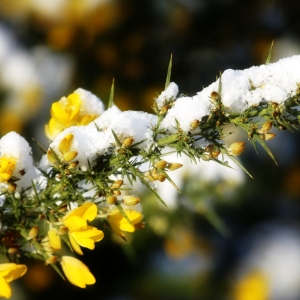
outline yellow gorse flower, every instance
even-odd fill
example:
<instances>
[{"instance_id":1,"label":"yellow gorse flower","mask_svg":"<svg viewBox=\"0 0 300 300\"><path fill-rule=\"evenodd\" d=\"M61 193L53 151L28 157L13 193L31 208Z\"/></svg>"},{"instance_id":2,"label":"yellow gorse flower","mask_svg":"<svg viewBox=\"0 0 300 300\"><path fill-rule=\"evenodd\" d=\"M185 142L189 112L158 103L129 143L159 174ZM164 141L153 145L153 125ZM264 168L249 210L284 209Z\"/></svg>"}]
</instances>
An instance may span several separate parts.
<instances>
[{"instance_id":1,"label":"yellow gorse flower","mask_svg":"<svg viewBox=\"0 0 300 300\"><path fill-rule=\"evenodd\" d=\"M82 101L79 94L75 93L71 93L68 97L63 97L58 101L52 104L50 112L51 118L49 124L45 125L45 132L48 138L52 140L61 132L65 129L72 126L83 126L87 125L98 117L98 115L84 113L82 109Z\"/></svg>"},{"instance_id":2,"label":"yellow gorse flower","mask_svg":"<svg viewBox=\"0 0 300 300\"><path fill-rule=\"evenodd\" d=\"M57 229L53 228L52 228L48 230L48 237L50 244L54 251L56 250L60 250L61 248L61 242L60 235L58 233Z\"/></svg>"},{"instance_id":3,"label":"yellow gorse flower","mask_svg":"<svg viewBox=\"0 0 300 300\"><path fill-rule=\"evenodd\" d=\"M76 231L81 229L82 227L87 226L87 221L93 221L97 214L97 207L94 203L90 202L86 202L81 206L72 210L68 213L66 215L63 219L63 222L65 226L67 226L70 231Z\"/></svg>"},{"instance_id":4,"label":"yellow gorse flower","mask_svg":"<svg viewBox=\"0 0 300 300\"><path fill-rule=\"evenodd\" d=\"M16 166L17 160L15 157L8 157L4 156L0 158L0 183L6 182L11 178Z\"/></svg>"},{"instance_id":5,"label":"yellow gorse flower","mask_svg":"<svg viewBox=\"0 0 300 300\"><path fill-rule=\"evenodd\" d=\"M20 265L13 263L2 263L4 264L0 264L0 297L10 298L12 293L9 283L10 282L16 279L17 279L25 274L28 268L24 265Z\"/></svg>"},{"instance_id":6,"label":"yellow gorse flower","mask_svg":"<svg viewBox=\"0 0 300 300\"><path fill-rule=\"evenodd\" d=\"M83 256L83 252L81 250L80 246L93 250L95 247L95 242L101 241L104 237L104 233L100 230L99 231L96 227L90 226L88 226L84 229L72 232L69 232L69 236L70 242L74 251L79 254Z\"/></svg>"},{"instance_id":7,"label":"yellow gorse flower","mask_svg":"<svg viewBox=\"0 0 300 300\"><path fill-rule=\"evenodd\" d=\"M130 232L134 232L137 226L140 224L143 217L142 213L139 212L134 210L125 209L124 211L131 223L128 222L128 221L118 209L117 208L113 210L107 215L107 219L112 229L115 233L123 238L126 236L121 232L123 231Z\"/></svg>"},{"instance_id":8,"label":"yellow gorse flower","mask_svg":"<svg viewBox=\"0 0 300 300\"><path fill-rule=\"evenodd\" d=\"M63 256L60 263L62 267L63 271L67 278L72 284L81 288L86 288L86 285L90 285L95 283L96 281L93 275L90 271L88 267L79 260L73 257L69 256Z\"/></svg>"},{"instance_id":9,"label":"yellow gorse flower","mask_svg":"<svg viewBox=\"0 0 300 300\"><path fill-rule=\"evenodd\" d=\"M94 203L88 202L73 210L66 215L63 220L63 224L68 228L69 232L69 239L74 251L79 254L83 256L80 246L93 250L95 247L95 243L103 239L104 235L102 231L97 229L96 227L90 226L86 222L94 220L97 214L97 207Z\"/></svg>"},{"instance_id":10,"label":"yellow gorse flower","mask_svg":"<svg viewBox=\"0 0 300 300\"><path fill-rule=\"evenodd\" d=\"M69 162L75 158L78 154L78 152L73 150L71 150L72 143L74 138L73 134L67 134L61 141L58 146L59 153L57 153L60 159L65 162ZM54 156L53 155L51 150L48 150L47 155L47 157L50 162L54 164L56 163L56 160Z\"/></svg>"}]
</instances>

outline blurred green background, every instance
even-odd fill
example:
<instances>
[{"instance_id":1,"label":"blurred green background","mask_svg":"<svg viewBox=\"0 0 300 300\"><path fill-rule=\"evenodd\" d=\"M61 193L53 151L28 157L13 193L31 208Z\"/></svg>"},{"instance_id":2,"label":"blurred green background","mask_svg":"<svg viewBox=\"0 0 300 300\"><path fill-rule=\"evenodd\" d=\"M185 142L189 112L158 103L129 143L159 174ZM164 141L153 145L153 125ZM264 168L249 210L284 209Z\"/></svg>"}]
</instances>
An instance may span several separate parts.
<instances>
[{"instance_id":1,"label":"blurred green background","mask_svg":"<svg viewBox=\"0 0 300 300\"><path fill-rule=\"evenodd\" d=\"M172 80L179 85L180 93L193 95L214 81L221 71L228 69L243 69L264 63L273 39L275 43L271 62L300 53L300 4L294 0L252 0L246 1L228 0L0 0L0 136L14 129L31 141L32 136L48 148L48 142L44 134L44 126L50 118L49 110L52 102L80 87L91 91L107 103L113 77L115 81L115 104L123 110L133 109L150 112L153 100L164 88L169 58L173 55ZM299 203L300 187L299 133L280 132L269 144L277 159L279 167L259 148L259 156L249 145L241 157L242 162L253 176L253 180L236 171L235 175L223 174L221 170L201 165L192 174L187 167L180 175L182 193L179 197L170 192L170 199L178 202L168 211L162 209L154 198L145 192L143 198L146 228L130 235L126 244L113 236L105 229L106 238L98 244L95 251L86 251L82 261L88 265L97 279L97 284L82 290L62 281L52 269L37 262L28 262L30 267L26 276L13 284L14 292L12 299L105 299L109 300L150 299L256 299L295 300L300 298L300 232L299 227L300 207ZM42 155L32 142L32 144L36 161ZM238 133L238 141L246 138Z\"/></svg>"}]
</instances>

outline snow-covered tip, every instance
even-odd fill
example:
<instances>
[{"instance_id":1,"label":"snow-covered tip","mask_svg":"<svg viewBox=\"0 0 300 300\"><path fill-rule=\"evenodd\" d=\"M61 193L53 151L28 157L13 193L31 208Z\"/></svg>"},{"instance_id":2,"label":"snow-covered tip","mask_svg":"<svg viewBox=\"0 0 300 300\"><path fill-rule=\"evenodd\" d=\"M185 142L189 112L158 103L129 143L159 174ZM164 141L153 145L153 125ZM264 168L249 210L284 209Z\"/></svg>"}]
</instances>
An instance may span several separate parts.
<instances>
[{"instance_id":1,"label":"snow-covered tip","mask_svg":"<svg viewBox=\"0 0 300 300\"><path fill-rule=\"evenodd\" d=\"M173 82L171 82L168 86L155 100L157 108L160 110L167 104L169 103L167 102L173 101L175 100L178 94L179 90L177 84Z\"/></svg>"},{"instance_id":2,"label":"snow-covered tip","mask_svg":"<svg viewBox=\"0 0 300 300\"><path fill-rule=\"evenodd\" d=\"M195 122L201 122L203 117L209 116L218 101L221 101L225 108L232 112L242 113L248 108L259 105L260 102L270 102L280 104L299 93L300 73L300 55L279 60L278 62L266 65L256 66L243 70L235 70L229 69L223 72L222 76L216 81L192 97L181 97L176 100L171 107L166 110L166 115L161 124L161 128L171 133L176 133L176 127L178 122L181 130L185 132L193 131L195 134L199 130ZM167 98L176 94L175 90L170 83L168 88L156 99L157 104L161 109L164 105ZM221 92L219 89L220 86L219 81L221 78Z\"/></svg>"},{"instance_id":3,"label":"snow-covered tip","mask_svg":"<svg viewBox=\"0 0 300 300\"><path fill-rule=\"evenodd\" d=\"M45 125L45 132L48 138L52 140L61 132L65 129L74 126L85 126L87 125L101 115L104 111L104 105L100 99L90 92L83 89L79 88L67 97L63 97L58 101L53 103L50 110L51 118L49 124Z\"/></svg>"},{"instance_id":4,"label":"snow-covered tip","mask_svg":"<svg viewBox=\"0 0 300 300\"><path fill-rule=\"evenodd\" d=\"M91 124L87 127L96 127L100 131L106 132L110 137L110 144L116 144L115 138L112 132L113 131L116 135L122 144L126 139L130 138L130 142L133 144L146 140L136 147L141 148L146 148L150 146L153 141L152 137L153 133L151 129L156 125L157 121L157 116L143 112L133 111L127 111L123 112L119 110L116 106L112 106L111 108L106 111L98 118Z\"/></svg>"},{"instance_id":5,"label":"snow-covered tip","mask_svg":"<svg viewBox=\"0 0 300 300\"><path fill-rule=\"evenodd\" d=\"M167 130L171 133L176 133L177 120L180 127L184 132L195 131L193 132L199 131L198 127L203 117L209 115L211 110L213 106L211 100L208 96L206 97L201 97L197 95L193 97L181 97L177 99L172 107L168 111L166 116L163 120L161 124L161 128Z\"/></svg>"},{"instance_id":6,"label":"snow-covered tip","mask_svg":"<svg viewBox=\"0 0 300 300\"><path fill-rule=\"evenodd\" d=\"M266 65L256 66L243 70L227 70L221 75L222 87L222 101L225 106L232 111L241 113L246 109L252 106L257 106L261 101L274 102L280 104L296 94L297 92L300 81L300 75L299 71L300 65L300 56L294 56L282 59L277 62ZM209 87L218 92L219 81L219 79ZM204 90L197 94L202 94L206 92Z\"/></svg>"},{"instance_id":7,"label":"snow-covered tip","mask_svg":"<svg viewBox=\"0 0 300 300\"><path fill-rule=\"evenodd\" d=\"M67 129L58 135L50 145L46 157L43 157L40 163L40 169L46 170L53 165L57 164L55 156L53 152L58 156L60 162L67 164L73 168L77 166L83 170L87 169L89 165L93 166L97 156L105 154L110 146L109 139L106 133L100 132L94 127L83 126L79 127L74 126Z\"/></svg>"},{"instance_id":8,"label":"snow-covered tip","mask_svg":"<svg viewBox=\"0 0 300 300\"><path fill-rule=\"evenodd\" d=\"M0 183L4 184L8 188L12 182L18 192L19 191L24 188L27 188L31 186L31 181L35 179L37 176L35 168L33 164L33 160L31 154L31 148L26 140L18 134L14 132L10 132L1 138L0 143Z\"/></svg>"}]
</instances>

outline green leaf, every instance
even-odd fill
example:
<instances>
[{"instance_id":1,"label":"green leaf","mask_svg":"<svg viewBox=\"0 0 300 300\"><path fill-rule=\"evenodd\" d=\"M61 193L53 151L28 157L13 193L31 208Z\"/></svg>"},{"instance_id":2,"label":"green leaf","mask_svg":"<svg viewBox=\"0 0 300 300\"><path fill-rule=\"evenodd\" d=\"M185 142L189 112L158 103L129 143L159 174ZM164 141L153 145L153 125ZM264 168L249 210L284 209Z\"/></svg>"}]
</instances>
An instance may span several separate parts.
<instances>
[{"instance_id":1,"label":"green leaf","mask_svg":"<svg viewBox=\"0 0 300 300\"><path fill-rule=\"evenodd\" d=\"M112 83L112 84L110 92L108 107L109 108L111 108L114 104L113 100L114 98L114 80L115 82L114 77Z\"/></svg>"},{"instance_id":2,"label":"green leaf","mask_svg":"<svg viewBox=\"0 0 300 300\"><path fill-rule=\"evenodd\" d=\"M65 278L59 268L54 264L50 264L57 273L61 276L64 281L65 279Z\"/></svg>"},{"instance_id":3,"label":"green leaf","mask_svg":"<svg viewBox=\"0 0 300 300\"><path fill-rule=\"evenodd\" d=\"M124 217L129 223L130 224L132 225L132 223L130 219L129 219L127 215L123 209L123 207L119 204L117 203L115 204L118 209Z\"/></svg>"},{"instance_id":4,"label":"green leaf","mask_svg":"<svg viewBox=\"0 0 300 300\"><path fill-rule=\"evenodd\" d=\"M178 140L180 136L180 134L177 134L176 132L176 134L169 136L164 137L159 139L158 141L157 139L157 145L159 146L163 146L177 142L178 142Z\"/></svg>"},{"instance_id":5,"label":"green leaf","mask_svg":"<svg viewBox=\"0 0 300 300\"><path fill-rule=\"evenodd\" d=\"M233 156L229 154L227 150L224 148L220 148L222 154L226 154L229 157L244 171L249 177L253 179L252 175L248 172L246 168Z\"/></svg>"},{"instance_id":6,"label":"green leaf","mask_svg":"<svg viewBox=\"0 0 300 300\"><path fill-rule=\"evenodd\" d=\"M36 139L32 138L32 139L36 144L41 151L45 154L47 153L47 151Z\"/></svg>"},{"instance_id":7,"label":"green leaf","mask_svg":"<svg viewBox=\"0 0 300 300\"><path fill-rule=\"evenodd\" d=\"M166 176L168 180L176 190L180 193L181 193L178 187L177 186L168 174L165 172L165 176Z\"/></svg>"},{"instance_id":8,"label":"green leaf","mask_svg":"<svg viewBox=\"0 0 300 300\"><path fill-rule=\"evenodd\" d=\"M258 143L262 144L261 145L268 154L272 159L275 163L277 165L278 165L276 160L271 151L268 147L265 142L260 136L255 134L253 137L253 139L255 139Z\"/></svg>"},{"instance_id":9,"label":"green leaf","mask_svg":"<svg viewBox=\"0 0 300 300\"><path fill-rule=\"evenodd\" d=\"M61 162L58 155L56 153L52 147L49 147L49 148L51 152L51 153L55 159L57 163L57 164L61 164Z\"/></svg>"},{"instance_id":10,"label":"green leaf","mask_svg":"<svg viewBox=\"0 0 300 300\"><path fill-rule=\"evenodd\" d=\"M112 129L112 133L116 142L119 147L123 146L122 145L122 144L113 130Z\"/></svg>"},{"instance_id":11,"label":"green leaf","mask_svg":"<svg viewBox=\"0 0 300 300\"><path fill-rule=\"evenodd\" d=\"M151 188L150 184L144 179L141 177L139 177L139 178L143 184L144 185L150 190L163 205L167 208L168 208L168 207L160 196L157 194L155 190Z\"/></svg>"},{"instance_id":12,"label":"green leaf","mask_svg":"<svg viewBox=\"0 0 300 300\"><path fill-rule=\"evenodd\" d=\"M248 174L249 177L253 179L253 177L243 165L233 156L229 155L229 156L237 165L241 167L246 174Z\"/></svg>"},{"instance_id":13,"label":"green leaf","mask_svg":"<svg viewBox=\"0 0 300 300\"><path fill-rule=\"evenodd\" d=\"M167 89L168 85L169 87L171 77L172 61L172 54L171 54L169 63L168 68L167 76L165 85L165 89Z\"/></svg>"},{"instance_id":14,"label":"green leaf","mask_svg":"<svg viewBox=\"0 0 300 300\"><path fill-rule=\"evenodd\" d=\"M272 49L273 51L274 39L271 44L271 45L268 55L267 59L265 64L269 64L271 59Z\"/></svg>"}]
</instances>

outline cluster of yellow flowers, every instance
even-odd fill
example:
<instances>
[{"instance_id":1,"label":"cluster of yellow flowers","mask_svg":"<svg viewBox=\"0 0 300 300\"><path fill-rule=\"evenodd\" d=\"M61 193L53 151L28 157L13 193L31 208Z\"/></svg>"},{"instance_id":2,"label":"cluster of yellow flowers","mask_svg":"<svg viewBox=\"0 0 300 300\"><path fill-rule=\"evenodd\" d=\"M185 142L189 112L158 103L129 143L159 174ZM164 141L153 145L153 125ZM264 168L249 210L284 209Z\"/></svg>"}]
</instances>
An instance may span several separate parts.
<instances>
[{"instance_id":1,"label":"cluster of yellow flowers","mask_svg":"<svg viewBox=\"0 0 300 300\"><path fill-rule=\"evenodd\" d=\"M15 168L16 164L16 158L12 157L1 157L0 160L0 183L3 182L7 182L11 177Z\"/></svg>"},{"instance_id":2,"label":"cluster of yellow flowers","mask_svg":"<svg viewBox=\"0 0 300 300\"><path fill-rule=\"evenodd\" d=\"M97 205L93 203L93 199L80 201L80 205L75 202L76 207L70 210L66 207L71 204L70 200L59 205L59 200L55 200L56 204L54 206L57 210L50 209L50 214L38 212L38 222L42 221L48 228L46 233L42 231L39 225L33 225L29 231L19 228L14 228L20 231L22 236L35 248L36 254L42 256L46 264L51 265L60 273L55 265L58 261L66 277L73 285L83 288L97 282L88 267L75 257L65 255L61 256L56 254L63 248L62 240L73 251L80 255L83 255L82 247L94 250L95 244L103 239L104 233L96 227L89 225L97 218L105 218L113 231L125 240L124 232L132 232L143 226L142 222L143 216L141 212L134 209L141 202L138 197L131 195L123 196L123 206L117 204L117 196L121 195L120 188L123 184L123 180L114 180L110 187L111 194L107 194L105 203L100 212ZM67 97L63 97L60 101L53 103L51 110L51 118L45 129L47 137L52 140L64 130L72 126L85 126L97 118L99 114L90 113L88 105L84 101L87 96L91 97L87 91L80 89ZM0 189L5 197L17 196L16 192L24 193L23 187L19 183L23 176L29 171L29 167L25 165L24 169L20 170L20 164L22 167L22 155L17 151L14 156L9 156L0 144ZM56 167L71 176L67 171L72 167L76 169L77 165L74 161L79 151L72 150L73 134L66 134L59 143L57 153L50 148L47 152L46 158L52 167ZM12 292L9 283L25 274L28 268L24 265L13 263L1 263L0 268L0 297L10 298ZM9 137L10 141L16 137L19 141L23 142L23 138L12 132ZM9 244L6 248L19 250L19 244ZM59 181L62 175L56 174L55 179L59 189L61 188ZM0 242L5 246L5 235ZM50 190L54 188L49 179ZM25 196L33 199L29 192ZM58 161L62 162L66 167L61 166ZM15 146L10 146L8 152ZM34 188L38 188L38 183ZM70 161L74 162L71 166Z\"/></svg>"},{"instance_id":3,"label":"cluster of yellow flowers","mask_svg":"<svg viewBox=\"0 0 300 300\"><path fill-rule=\"evenodd\" d=\"M52 104L50 121L45 127L45 132L51 143L47 150L41 147L45 154L36 168L34 165L29 144L16 133L11 132L0 139L0 199L1 209L5 214L0 231L0 255L8 257L8 253L14 253L17 259L23 250L29 256L43 260L74 285L83 288L96 281L89 269L77 258L66 255L61 255L59 251L66 247L79 255L83 255L82 247L93 250L96 243L104 239L104 232L94 225L105 223L121 238L126 239L125 232L132 232L144 226L139 197L129 193L137 180L149 189L161 203L166 205L155 190L154 183L169 181L174 188L179 189L167 173L183 166L179 163L166 161L162 158L171 153L184 154L194 162L201 159L205 161L213 160L228 167L229 163L223 160L223 156L228 156L251 176L235 157L241 154L245 148L245 142L234 142L228 148L224 141L223 126L231 123L243 129L255 148L258 142L275 161L273 155L265 143L276 135L269 132L273 126L280 129L296 127L299 123L299 111L292 107L299 106L300 90L280 105L263 101L258 104L246 106L246 111L236 112L233 104L224 106L220 82L215 84L194 97L177 97L178 91L177 85L170 83L170 72L168 72L166 90L154 101L153 108L154 114L130 111L122 112L113 104L112 91L107 111L99 98L88 91L80 89ZM9 298L12 293L8 283L26 274L27 266L15 264L16 260L9 258L11 262L0 264L0 296ZM10 240L11 232L18 237ZM261 118L263 122L257 122L255 118ZM204 107L200 107L204 100ZM127 188L125 180L129 183Z\"/></svg>"},{"instance_id":4,"label":"cluster of yellow flowers","mask_svg":"<svg viewBox=\"0 0 300 300\"><path fill-rule=\"evenodd\" d=\"M63 97L60 101L53 103L50 111L51 115L50 123L45 126L45 131L48 138L52 140L61 132L65 129L74 126L83 126L88 124L92 121L96 119L99 115L89 114L83 110L82 105L82 99L78 93L74 92L67 97Z\"/></svg>"}]
</instances>

